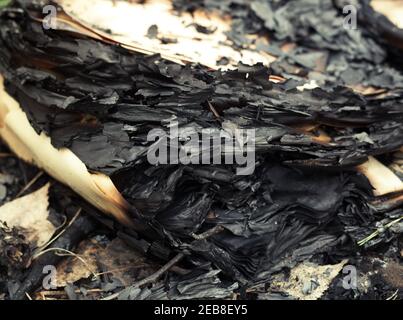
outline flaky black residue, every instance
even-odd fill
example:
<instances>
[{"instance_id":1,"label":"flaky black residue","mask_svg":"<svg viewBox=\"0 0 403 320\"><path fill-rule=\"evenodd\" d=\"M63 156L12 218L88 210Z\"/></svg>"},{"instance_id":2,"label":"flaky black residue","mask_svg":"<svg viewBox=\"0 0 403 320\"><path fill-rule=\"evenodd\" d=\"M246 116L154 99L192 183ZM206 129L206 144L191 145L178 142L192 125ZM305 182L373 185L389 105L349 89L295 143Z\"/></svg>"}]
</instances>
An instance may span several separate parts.
<instances>
[{"instance_id":1,"label":"flaky black residue","mask_svg":"<svg viewBox=\"0 0 403 320\"><path fill-rule=\"evenodd\" d=\"M31 249L28 242L23 235L23 231L16 228L12 228L8 227L4 222L0 222L0 279L4 277L12 277L27 267L29 260L31 256ZM4 280L0 280L1 283Z\"/></svg>"},{"instance_id":2,"label":"flaky black residue","mask_svg":"<svg viewBox=\"0 0 403 320\"><path fill-rule=\"evenodd\" d=\"M300 5L300 1L275 1L273 5L258 1L216 1L193 1L189 9L207 4L225 12L229 8L236 15L231 35L236 43L249 27L251 33L264 30L274 33L278 41L295 41L298 45L294 52L286 54L273 66L275 73L286 78L286 82L274 83L267 81L273 70L262 65L247 66L240 64L236 70L224 72L211 70L199 65L179 65L163 59L159 55L147 56L71 33L54 30L46 31L28 14L36 9L2 12L0 38L0 70L7 80L7 90L22 106L36 130L48 132L55 147L68 147L91 169L108 174L128 201L141 212L143 224L153 229L153 233L140 235L148 241L140 243L145 252L152 247L156 255L166 253L159 244L188 253L187 262L197 267L210 261L228 277L243 284L265 282L272 273L322 252L338 258L348 256L357 251L356 241L376 230L377 222L383 219L390 221L399 217L401 206L375 206L372 188L366 178L351 169L373 156L388 154L403 146L403 75L389 63L386 47L370 32L364 31L354 34L327 26L329 19L340 17L332 1L303 1L310 6ZM256 152L254 174L243 176L236 174L237 165L152 165L147 160L147 152L154 144L146 140L150 129L159 129L168 133L170 120L177 120L180 136L194 132L199 138L203 129L254 129ZM315 89L301 91L296 88L308 79L313 79L316 59L326 55L326 70L319 79L321 86ZM345 86L357 83L391 89L381 94L364 96ZM217 225L224 226L224 231L207 239L195 241L194 236ZM290 71L296 64L305 71L296 75L285 70L284 60L291 65ZM396 232L377 239L387 242L397 238ZM184 8L184 1L175 1L177 8ZM192 298L196 295L182 287ZM136 290L127 295L136 295L141 293Z\"/></svg>"}]
</instances>

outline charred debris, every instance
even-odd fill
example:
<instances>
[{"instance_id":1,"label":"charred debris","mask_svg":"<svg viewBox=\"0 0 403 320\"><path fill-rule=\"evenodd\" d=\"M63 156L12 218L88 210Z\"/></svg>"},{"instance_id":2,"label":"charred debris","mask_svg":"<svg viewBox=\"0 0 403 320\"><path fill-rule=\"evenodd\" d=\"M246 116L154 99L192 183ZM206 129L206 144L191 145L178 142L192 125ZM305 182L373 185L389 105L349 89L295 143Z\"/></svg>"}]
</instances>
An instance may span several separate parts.
<instances>
[{"instance_id":1,"label":"charred debris","mask_svg":"<svg viewBox=\"0 0 403 320\"><path fill-rule=\"evenodd\" d=\"M173 1L173 7L178 13L198 10L217 11L232 18L232 26L227 35L235 48L253 45L256 49L277 56L272 66L240 64L235 70L221 71L190 63L178 64L156 55L147 55L73 31L43 29L41 19L44 2L19 0L2 9L0 21L0 70L5 80L6 91L20 104L36 131L46 133L55 148L68 148L81 159L90 171L107 174L130 205L129 213L136 225L135 229L119 226L76 197L72 197L93 217L80 218L82 228L72 228L58 240L70 249L98 228L107 229L147 257L168 266L156 277L123 288L117 285L108 292L112 298L131 299L230 298L234 293L243 298L273 298L267 285L275 275L308 260L320 264L334 264L346 259L357 262L367 255L386 256L397 263L401 263L402 189L377 193L362 167L369 161L379 162L401 180L402 174L393 163L400 157L403 144L403 76L400 64L403 44L403 31L372 10L367 1L357 1L359 15L357 30L336 27L343 21L342 7L345 2L326 0L266 1L223 0ZM204 130L235 133L247 129L254 129L255 154L252 174L238 175L236 164L150 164L146 154L157 145L146 136L153 129L168 135L173 121L177 123L178 145L171 136L164 140L168 149L177 153L186 148L186 142L191 134L201 140ZM9 268L23 264L27 251L16 230L0 226L0 247L19 249L18 262L12 254L0 255L1 281L10 277ZM20 286L9 291L11 298L23 298L39 286L41 260L19 275ZM268 35L271 44L251 43L250 34ZM346 294L333 287L327 298L341 298ZM284 43L296 44L290 52L282 50ZM314 88L300 88L314 80ZM54 261L50 253L40 258ZM273 75L282 81L268 81ZM77 297L70 287L70 297Z\"/></svg>"}]
</instances>

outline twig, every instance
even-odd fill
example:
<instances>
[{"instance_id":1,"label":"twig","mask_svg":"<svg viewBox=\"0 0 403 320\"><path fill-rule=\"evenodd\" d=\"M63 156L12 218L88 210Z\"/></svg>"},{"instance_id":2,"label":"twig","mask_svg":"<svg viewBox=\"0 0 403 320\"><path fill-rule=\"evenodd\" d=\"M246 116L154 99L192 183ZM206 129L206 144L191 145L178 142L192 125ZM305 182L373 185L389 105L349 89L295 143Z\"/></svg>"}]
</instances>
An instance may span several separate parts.
<instances>
[{"instance_id":1,"label":"twig","mask_svg":"<svg viewBox=\"0 0 403 320\"><path fill-rule=\"evenodd\" d=\"M27 183L24 187L16 196L17 199L19 197L34 184L44 173L43 171L40 171L31 181Z\"/></svg>"},{"instance_id":2,"label":"twig","mask_svg":"<svg viewBox=\"0 0 403 320\"><path fill-rule=\"evenodd\" d=\"M120 271L123 271L135 269L145 267L148 265L146 264L139 264L139 265L124 267L114 269L98 273L95 273L96 276L100 276L102 275L109 274Z\"/></svg>"},{"instance_id":3,"label":"twig","mask_svg":"<svg viewBox=\"0 0 403 320\"><path fill-rule=\"evenodd\" d=\"M185 253L179 253L167 263L154 273L147 277L137 282L130 286L132 288L137 288L145 285L151 283L156 282L163 274L171 269L178 262L185 257ZM222 226L216 226L210 229L199 235L193 233L192 235L195 239L197 241L203 240L224 230ZM112 300L116 298L125 290L128 288L122 290L106 297L101 300Z\"/></svg>"},{"instance_id":4,"label":"twig","mask_svg":"<svg viewBox=\"0 0 403 320\"><path fill-rule=\"evenodd\" d=\"M391 296L386 299L387 300L396 300L398 296L399 289L397 289Z\"/></svg>"},{"instance_id":5,"label":"twig","mask_svg":"<svg viewBox=\"0 0 403 320\"><path fill-rule=\"evenodd\" d=\"M98 278L98 277L87 262L81 257L77 254L69 250L61 248L49 248L39 253L36 257L37 258L42 255L48 252L55 251L57 252L55 253L61 256L67 255L65 256L72 256L80 260L91 273L92 273L93 277ZM64 254L58 254L57 251L64 252L66 253Z\"/></svg>"},{"instance_id":6,"label":"twig","mask_svg":"<svg viewBox=\"0 0 403 320\"><path fill-rule=\"evenodd\" d=\"M180 261L185 255L183 253L179 253L172 259L157 271L151 275L139 281L132 285L134 288L143 286L149 283L152 283L156 281L167 271L174 265Z\"/></svg>"},{"instance_id":7,"label":"twig","mask_svg":"<svg viewBox=\"0 0 403 320\"><path fill-rule=\"evenodd\" d=\"M223 231L223 227L218 225L210 229L199 235L197 235L193 233L191 234L194 239L197 240L203 240L212 236L222 231Z\"/></svg>"},{"instance_id":8,"label":"twig","mask_svg":"<svg viewBox=\"0 0 403 320\"><path fill-rule=\"evenodd\" d=\"M35 254L33 255L32 260L34 260L40 255L43 250L59 238L71 225L75 222L77 218L80 214L82 210L83 209L79 208L74 216L70 221L68 224L61 232L51 239L46 243L37 249Z\"/></svg>"},{"instance_id":9,"label":"twig","mask_svg":"<svg viewBox=\"0 0 403 320\"><path fill-rule=\"evenodd\" d=\"M358 246L362 246L377 236L382 233L393 225L397 223L401 220L403 219L403 215L402 217L398 218L379 228L374 232L365 238L357 242Z\"/></svg>"},{"instance_id":10,"label":"twig","mask_svg":"<svg viewBox=\"0 0 403 320\"><path fill-rule=\"evenodd\" d=\"M208 104L210 109L218 120L221 121L221 117L220 116L216 110L210 102L211 101L207 101Z\"/></svg>"},{"instance_id":11,"label":"twig","mask_svg":"<svg viewBox=\"0 0 403 320\"><path fill-rule=\"evenodd\" d=\"M10 153L0 153L0 158L14 157L14 155Z\"/></svg>"},{"instance_id":12,"label":"twig","mask_svg":"<svg viewBox=\"0 0 403 320\"><path fill-rule=\"evenodd\" d=\"M130 286L132 288L137 288L156 281L166 272L177 263L185 256L183 253L179 253L172 259L162 267L154 273L151 275L137 282ZM106 297L101 300L112 300L116 298L125 290L127 290L127 288L126 288L122 290Z\"/></svg>"}]
</instances>

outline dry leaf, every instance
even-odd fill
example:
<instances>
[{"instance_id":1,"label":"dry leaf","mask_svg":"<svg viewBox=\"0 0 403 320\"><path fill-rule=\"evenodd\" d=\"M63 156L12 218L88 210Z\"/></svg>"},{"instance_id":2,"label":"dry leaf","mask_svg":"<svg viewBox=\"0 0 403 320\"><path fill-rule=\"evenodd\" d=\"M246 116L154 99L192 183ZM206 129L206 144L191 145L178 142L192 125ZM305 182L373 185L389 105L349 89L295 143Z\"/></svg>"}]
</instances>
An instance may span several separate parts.
<instances>
[{"instance_id":1,"label":"dry leaf","mask_svg":"<svg viewBox=\"0 0 403 320\"><path fill-rule=\"evenodd\" d=\"M332 265L318 265L313 263L307 262L302 263L292 269L288 281L284 281L284 279L276 278L272 281L271 286L272 289L283 291L295 298L302 300L318 300L328 288L332 281L339 273L347 262L347 260L344 260L338 264ZM309 291L305 291L305 286L313 284Z\"/></svg>"},{"instance_id":2,"label":"dry leaf","mask_svg":"<svg viewBox=\"0 0 403 320\"><path fill-rule=\"evenodd\" d=\"M42 245L50 240L56 229L54 225L48 220L49 213L48 208L49 203L48 198L49 183L37 191L23 197L14 200L0 207L0 221L5 222L10 227L16 227L23 228L26 232L25 236L30 243L37 247Z\"/></svg>"},{"instance_id":3,"label":"dry leaf","mask_svg":"<svg viewBox=\"0 0 403 320\"><path fill-rule=\"evenodd\" d=\"M63 260L57 268L57 272L56 287L64 287L81 279L84 279L89 277L98 271L97 261L96 256L97 252L104 249L95 241L85 240L77 247L76 253L81 259L76 258L78 257L72 257Z\"/></svg>"},{"instance_id":4,"label":"dry leaf","mask_svg":"<svg viewBox=\"0 0 403 320\"><path fill-rule=\"evenodd\" d=\"M65 287L68 283L73 283L81 279L85 279L99 273L106 273L110 276L119 279L123 285L129 285L138 280L135 276L137 274L136 270L145 269L151 273L157 269L148 265L144 256L126 245L122 240L116 238L105 246L101 245L96 239L86 240L80 243L75 253L82 259L71 257L63 261L57 268L57 287ZM144 277L149 274L141 276Z\"/></svg>"}]
</instances>

